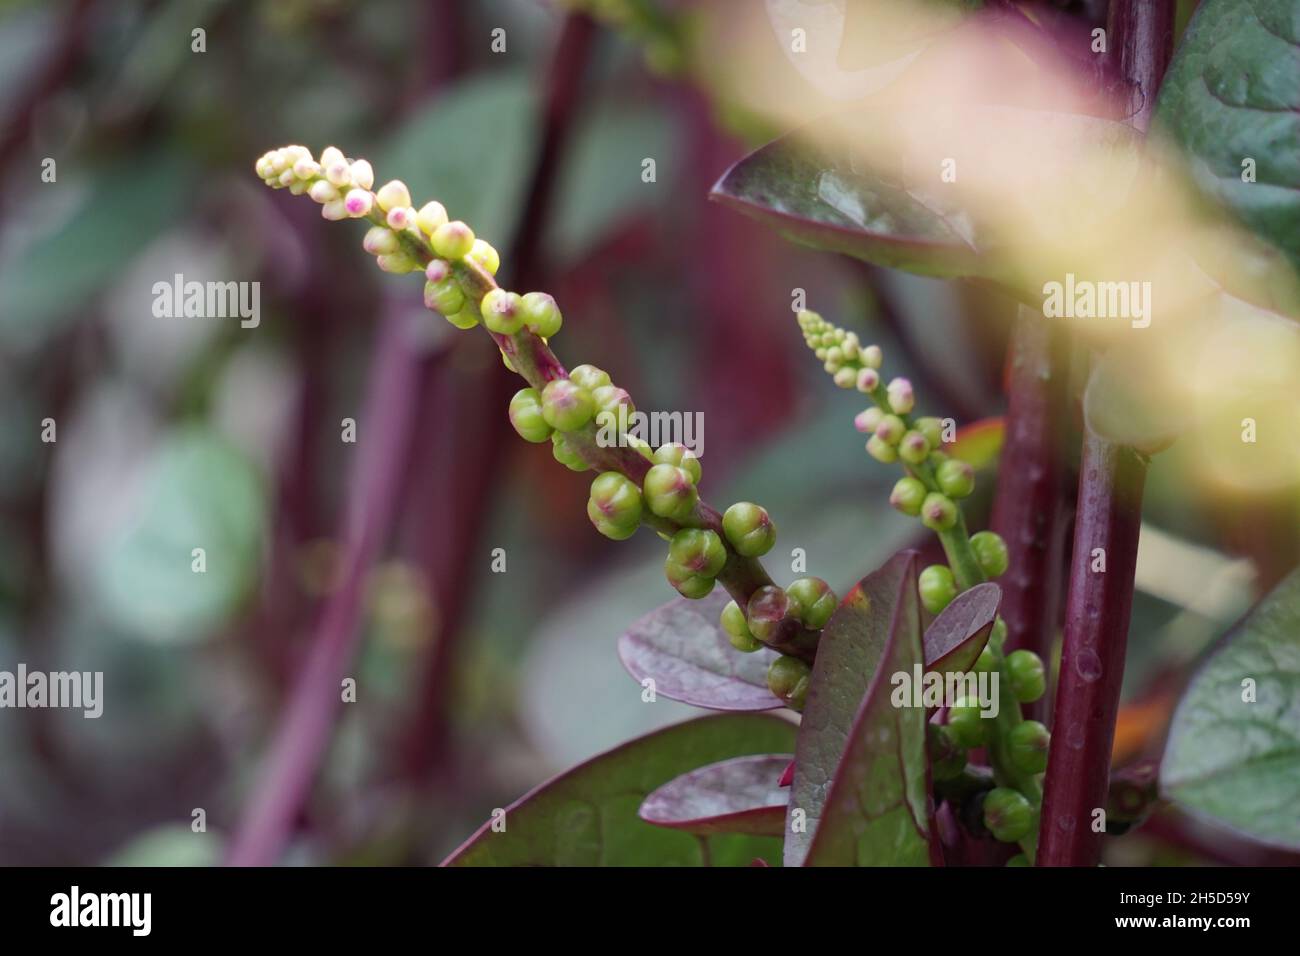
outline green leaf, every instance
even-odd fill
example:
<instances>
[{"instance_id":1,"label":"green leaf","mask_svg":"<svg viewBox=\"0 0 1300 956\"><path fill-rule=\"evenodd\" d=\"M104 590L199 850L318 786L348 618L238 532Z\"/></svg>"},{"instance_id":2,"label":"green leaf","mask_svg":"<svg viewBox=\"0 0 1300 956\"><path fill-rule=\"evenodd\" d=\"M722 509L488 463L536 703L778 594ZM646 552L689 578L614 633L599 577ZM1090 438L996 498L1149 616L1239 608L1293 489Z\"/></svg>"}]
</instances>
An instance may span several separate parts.
<instances>
[{"instance_id":1,"label":"green leaf","mask_svg":"<svg viewBox=\"0 0 1300 956\"><path fill-rule=\"evenodd\" d=\"M174 155L119 161L99 168L82 186L77 198L59 214L43 195L37 211L53 220L52 227L13 249L0 264L0 345L28 349L36 347L77 318L76 311L118 274L147 244L179 215L189 194L191 171ZM65 189L76 189L75 180L65 186L50 186L62 197Z\"/></svg>"},{"instance_id":2,"label":"green leaf","mask_svg":"<svg viewBox=\"0 0 1300 956\"><path fill-rule=\"evenodd\" d=\"M710 197L773 226L792 240L819 249L840 252L881 265L932 276L947 277L981 275L980 253L968 227L940 214L895 178L836 154L806 133L794 133L776 140L739 161L722 176Z\"/></svg>"},{"instance_id":3,"label":"green leaf","mask_svg":"<svg viewBox=\"0 0 1300 956\"><path fill-rule=\"evenodd\" d=\"M929 865L932 829L928 808L928 766L925 749L925 708L892 706L890 676L900 671L911 676L923 661L915 552L903 552L863 579L845 600L823 633L797 741L795 772L787 821L785 865ZM796 825L800 809L807 827L802 833Z\"/></svg>"},{"instance_id":4,"label":"green leaf","mask_svg":"<svg viewBox=\"0 0 1300 956\"><path fill-rule=\"evenodd\" d=\"M779 841L769 837L715 836L703 838L671 832L643 821L637 815L643 800L654 790L695 768L740 756L791 751L796 729L788 722L774 716L747 714L710 716L678 724L637 739L579 765L533 790L505 810L503 830L496 832L490 819L442 864L460 866L543 866L748 865L756 855L772 861L779 860Z\"/></svg>"},{"instance_id":5,"label":"green leaf","mask_svg":"<svg viewBox=\"0 0 1300 956\"><path fill-rule=\"evenodd\" d=\"M1235 212L1251 229L1283 250L1294 268L1300 268L1300 13L1294 0L1203 0L1193 17L1162 86L1155 115L1156 128L1170 136L1193 160L1191 173L1200 188ZM1243 162L1254 160L1255 182L1243 182Z\"/></svg>"},{"instance_id":6,"label":"green leaf","mask_svg":"<svg viewBox=\"0 0 1300 956\"><path fill-rule=\"evenodd\" d=\"M98 588L104 614L114 625L160 643L201 639L218 626L247 593L255 577L266 513L265 490L256 472L238 450L204 428L189 428L170 435L154 457L132 517L112 540L101 566ZM202 548L205 571L195 571L195 548Z\"/></svg>"},{"instance_id":7,"label":"green leaf","mask_svg":"<svg viewBox=\"0 0 1300 956\"><path fill-rule=\"evenodd\" d=\"M1212 820L1256 841L1300 851L1300 815L1295 807L1300 788L1300 570L1283 580L1213 651L1188 686L1173 716L1159 779L1163 794L1194 815Z\"/></svg>"}]
</instances>

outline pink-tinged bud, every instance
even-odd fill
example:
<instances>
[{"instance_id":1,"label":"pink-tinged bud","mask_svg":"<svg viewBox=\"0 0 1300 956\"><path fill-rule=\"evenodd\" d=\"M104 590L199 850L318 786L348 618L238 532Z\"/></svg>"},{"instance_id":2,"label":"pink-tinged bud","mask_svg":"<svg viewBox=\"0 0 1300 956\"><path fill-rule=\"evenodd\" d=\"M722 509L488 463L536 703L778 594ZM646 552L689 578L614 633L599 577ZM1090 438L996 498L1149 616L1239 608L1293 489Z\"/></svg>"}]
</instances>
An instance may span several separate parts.
<instances>
[{"instance_id":1,"label":"pink-tinged bud","mask_svg":"<svg viewBox=\"0 0 1300 956\"><path fill-rule=\"evenodd\" d=\"M883 412L878 407L872 406L859 413L854 420L855 427L861 434L874 434L884 416Z\"/></svg>"},{"instance_id":2,"label":"pink-tinged bud","mask_svg":"<svg viewBox=\"0 0 1300 956\"><path fill-rule=\"evenodd\" d=\"M319 175L320 171L320 165L308 157L298 159L294 164L293 170L296 177L304 180L311 179Z\"/></svg>"},{"instance_id":3,"label":"pink-tinged bud","mask_svg":"<svg viewBox=\"0 0 1300 956\"><path fill-rule=\"evenodd\" d=\"M270 152L270 164L272 172L278 177L287 167L288 161L284 149L278 149Z\"/></svg>"},{"instance_id":4,"label":"pink-tinged bud","mask_svg":"<svg viewBox=\"0 0 1300 956\"><path fill-rule=\"evenodd\" d=\"M374 185L374 173L371 164L363 158L352 163L349 170L351 180L356 187L369 191Z\"/></svg>"},{"instance_id":5,"label":"pink-tinged bud","mask_svg":"<svg viewBox=\"0 0 1300 956\"><path fill-rule=\"evenodd\" d=\"M904 378L894 378L887 387L887 394L891 405L895 412L901 415L910 414L915 404L913 389L909 380Z\"/></svg>"},{"instance_id":6,"label":"pink-tinged bud","mask_svg":"<svg viewBox=\"0 0 1300 956\"><path fill-rule=\"evenodd\" d=\"M322 152L320 158L320 165L327 169L341 163L346 163L345 157L341 150L334 146L327 146Z\"/></svg>"},{"instance_id":7,"label":"pink-tinged bud","mask_svg":"<svg viewBox=\"0 0 1300 956\"><path fill-rule=\"evenodd\" d=\"M341 190L349 188L351 184L350 166L343 158L336 162L322 166L325 178L333 185Z\"/></svg>"},{"instance_id":8,"label":"pink-tinged bud","mask_svg":"<svg viewBox=\"0 0 1300 956\"><path fill-rule=\"evenodd\" d=\"M376 256L396 253L400 248L400 242L397 236L390 230L381 226L373 226L366 234L363 240L363 248L369 253Z\"/></svg>"},{"instance_id":9,"label":"pink-tinged bud","mask_svg":"<svg viewBox=\"0 0 1300 956\"><path fill-rule=\"evenodd\" d=\"M411 197L408 189L402 181L392 180L382 186L376 194L376 200L381 210L387 212L399 207L411 207Z\"/></svg>"},{"instance_id":10,"label":"pink-tinged bud","mask_svg":"<svg viewBox=\"0 0 1300 956\"><path fill-rule=\"evenodd\" d=\"M322 205L321 209L322 217L328 220L335 221L341 220L348 217L348 212L346 206L345 201L341 199L336 199Z\"/></svg>"},{"instance_id":11,"label":"pink-tinged bud","mask_svg":"<svg viewBox=\"0 0 1300 956\"><path fill-rule=\"evenodd\" d=\"M431 238L431 244L436 254L440 257L455 260L459 260L471 251L476 236L468 225L461 221L453 221L444 224L437 229Z\"/></svg>"},{"instance_id":12,"label":"pink-tinged bud","mask_svg":"<svg viewBox=\"0 0 1300 956\"><path fill-rule=\"evenodd\" d=\"M290 167L294 166L297 162L304 159L309 161L312 159L310 151L304 146L295 144L282 148L286 158L286 165Z\"/></svg>"},{"instance_id":13,"label":"pink-tinged bud","mask_svg":"<svg viewBox=\"0 0 1300 956\"><path fill-rule=\"evenodd\" d=\"M285 169L279 176L277 180L280 186L288 186L294 183L296 178L292 169Z\"/></svg>"},{"instance_id":14,"label":"pink-tinged bud","mask_svg":"<svg viewBox=\"0 0 1300 956\"><path fill-rule=\"evenodd\" d=\"M450 264L445 260L435 258L429 262L425 270L425 274L428 281L434 283L440 282L451 276L452 272Z\"/></svg>"},{"instance_id":15,"label":"pink-tinged bud","mask_svg":"<svg viewBox=\"0 0 1300 956\"><path fill-rule=\"evenodd\" d=\"M323 180L318 180L312 184L308 192L311 198L318 203L325 203L340 199L337 188L327 181Z\"/></svg>"},{"instance_id":16,"label":"pink-tinged bud","mask_svg":"<svg viewBox=\"0 0 1300 956\"><path fill-rule=\"evenodd\" d=\"M869 393L875 390L879 385L879 374L875 369L868 367L864 367L857 373L856 386L859 391L865 393Z\"/></svg>"},{"instance_id":17,"label":"pink-tinged bud","mask_svg":"<svg viewBox=\"0 0 1300 956\"><path fill-rule=\"evenodd\" d=\"M354 218L360 218L369 214L374 202L374 195L367 190L353 188L347 194L345 200L346 208L349 215Z\"/></svg>"},{"instance_id":18,"label":"pink-tinged bud","mask_svg":"<svg viewBox=\"0 0 1300 956\"><path fill-rule=\"evenodd\" d=\"M415 212L412 208L399 206L389 210L386 217L389 227L397 231L405 231L413 226L415 217Z\"/></svg>"},{"instance_id":19,"label":"pink-tinged bud","mask_svg":"<svg viewBox=\"0 0 1300 956\"><path fill-rule=\"evenodd\" d=\"M874 369L879 369L883 363L883 353L881 349L878 345L870 345L860 350L861 360L866 367Z\"/></svg>"},{"instance_id":20,"label":"pink-tinged bud","mask_svg":"<svg viewBox=\"0 0 1300 956\"><path fill-rule=\"evenodd\" d=\"M430 201L421 207L416 217L416 223L420 231L430 237L439 227L448 221L448 214L442 203L435 201Z\"/></svg>"},{"instance_id":21,"label":"pink-tinged bud","mask_svg":"<svg viewBox=\"0 0 1300 956\"><path fill-rule=\"evenodd\" d=\"M404 251L391 254L377 256L377 263L382 271L397 274L404 274L413 271L417 264Z\"/></svg>"}]
</instances>

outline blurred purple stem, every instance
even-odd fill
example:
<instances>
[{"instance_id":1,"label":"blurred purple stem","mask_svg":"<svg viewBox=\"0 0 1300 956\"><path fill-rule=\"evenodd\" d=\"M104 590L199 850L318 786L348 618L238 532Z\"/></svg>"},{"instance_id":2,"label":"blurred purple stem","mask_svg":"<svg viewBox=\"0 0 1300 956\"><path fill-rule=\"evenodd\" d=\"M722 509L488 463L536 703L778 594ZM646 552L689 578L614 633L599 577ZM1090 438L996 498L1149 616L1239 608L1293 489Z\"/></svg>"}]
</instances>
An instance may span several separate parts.
<instances>
[{"instance_id":1,"label":"blurred purple stem","mask_svg":"<svg viewBox=\"0 0 1300 956\"><path fill-rule=\"evenodd\" d=\"M289 843L295 819L306 798L329 742L342 698L342 684L358 647L365 581L392 526L415 421L416 399L422 386L422 355L408 336L404 320L398 316L387 319L381 328L371 362L366 401L358 423L357 461L349 488L343 527L339 578L322 611L307 658L292 691L258 781L229 848L225 863L237 866L270 865L277 861Z\"/></svg>"}]
</instances>

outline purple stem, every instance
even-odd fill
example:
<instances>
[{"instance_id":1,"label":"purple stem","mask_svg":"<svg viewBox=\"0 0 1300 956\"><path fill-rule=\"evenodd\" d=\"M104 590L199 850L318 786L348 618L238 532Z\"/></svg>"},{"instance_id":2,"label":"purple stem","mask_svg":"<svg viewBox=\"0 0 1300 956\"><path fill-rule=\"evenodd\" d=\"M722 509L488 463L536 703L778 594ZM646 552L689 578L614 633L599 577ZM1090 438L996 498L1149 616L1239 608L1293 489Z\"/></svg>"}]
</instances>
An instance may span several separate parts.
<instances>
[{"instance_id":1,"label":"purple stem","mask_svg":"<svg viewBox=\"0 0 1300 956\"><path fill-rule=\"evenodd\" d=\"M1034 311L1020 307L1009 348L1008 397L1004 442L990 526L1007 541L1010 572L998 580L1003 595L1000 612L1007 626L1007 650L1028 649L1049 660L1057 612L1062 573L1064 470L1062 435L1067 409L1068 357L1063 332ZM1026 708L1027 716L1039 720L1049 707L1046 698Z\"/></svg>"},{"instance_id":2,"label":"purple stem","mask_svg":"<svg viewBox=\"0 0 1300 956\"><path fill-rule=\"evenodd\" d=\"M262 771L226 856L228 866L272 865L289 843L291 831L326 749L342 698L341 685L357 649L364 583L392 525L414 424L414 411L422 380L420 350L410 339L401 316L385 321L371 361L367 398L359 422L358 458L349 488L342 533L341 579L322 611L308 655L281 719Z\"/></svg>"},{"instance_id":3,"label":"purple stem","mask_svg":"<svg viewBox=\"0 0 1300 956\"><path fill-rule=\"evenodd\" d=\"M1066 621L1041 819L1038 865L1095 866L1100 862L1102 833L1093 832L1093 813L1106 805L1112 743L1120 696L1133 591L1146 460L1132 451L1087 433L1084 439ZM1175 0L1112 0L1107 25L1117 74L1126 92L1128 122L1141 133L1147 130L1160 84L1172 54ZM1096 549L1102 549L1106 571L1093 571Z\"/></svg>"}]
</instances>

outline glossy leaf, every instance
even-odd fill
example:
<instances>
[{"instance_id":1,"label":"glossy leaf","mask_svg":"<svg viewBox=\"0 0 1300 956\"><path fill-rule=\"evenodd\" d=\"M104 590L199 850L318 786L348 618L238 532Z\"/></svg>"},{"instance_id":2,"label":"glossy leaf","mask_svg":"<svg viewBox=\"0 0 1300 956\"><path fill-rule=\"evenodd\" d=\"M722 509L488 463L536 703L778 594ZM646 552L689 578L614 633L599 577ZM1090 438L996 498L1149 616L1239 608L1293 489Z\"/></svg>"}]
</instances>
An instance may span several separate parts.
<instances>
[{"instance_id":1,"label":"glossy leaf","mask_svg":"<svg viewBox=\"0 0 1300 956\"><path fill-rule=\"evenodd\" d=\"M960 594L939 614L924 632L924 656L926 670L941 673L964 673L972 668L986 644L996 617L1002 594L1001 588L996 584L990 582L977 585Z\"/></svg>"},{"instance_id":2,"label":"glossy leaf","mask_svg":"<svg viewBox=\"0 0 1300 956\"><path fill-rule=\"evenodd\" d=\"M639 816L646 822L699 835L734 833L780 837L783 833L789 790L780 786L780 778L792 759L789 754L740 757L699 768L673 780L651 793L641 805Z\"/></svg>"},{"instance_id":3,"label":"glossy leaf","mask_svg":"<svg viewBox=\"0 0 1300 956\"><path fill-rule=\"evenodd\" d=\"M873 263L926 275L947 277L981 275L978 250L963 230L907 189L886 176L836 156L805 133L794 133L768 144L733 165L713 188L712 198L777 228L788 238L815 248L845 253Z\"/></svg>"},{"instance_id":4,"label":"glossy leaf","mask_svg":"<svg viewBox=\"0 0 1300 956\"><path fill-rule=\"evenodd\" d=\"M824 630L796 745L796 764L787 823L785 865L925 865L931 860L924 708L894 708L890 702L890 674L900 671L910 674L923 660L915 552L903 552L855 586ZM797 811L803 811L804 833L797 826Z\"/></svg>"},{"instance_id":5,"label":"glossy leaf","mask_svg":"<svg viewBox=\"0 0 1300 956\"><path fill-rule=\"evenodd\" d=\"M640 619L618 640L618 653L626 669L639 683L652 678L656 695L710 709L728 711L761 711L777 709L782 703L767 689L766 672L776 653L766 649L747 654L734 649L719 624L721 611L730 599L721 588L702 600L676 599Z\"/></svg>"},{"instance_id":6,"label":"glossy leaf","mask_svg":"<svg viewBox=\"0 0 1300 956\"><path fill-rule=\"evenodd\" d=\"M491 819L445 861L444 866L564 866L729 865L744 866L757 856L773 862L779 861L779 841L772 838L737 835L698 836L667 831L642 820L636 815L645 797L665 784L698 767L741 756L790 750L796 730L791 723L771 715L731 714L707 716L669 727L620 746L549 780L505 809L501 832L494 831Z\"/></svg>"},{"instance_id":7,"label":"glossy leaf","mask_svg":"<svg viewBox=\"0 0 1300 956\"><path fill-rule=\"evenodd\" d=\"M1206 818L1263 843L1300 851L1300 816L1295 805L1300 789L1300 570L1287 577L1213 651L1188 686L1174 714L1161 767L1160 786L1164 795L1195 815Z\"/></svg>"},{"instance_id":8,"label":"glossy leaf","mask_svg":"<svg viewBox=\"0 0 1300 956\"><path fill-rule=\"evenodd\" d=\"M1193 160L1188 166L1200 189L1231 209L1259 235L1283 249L1294 268L1300 268L1300 21L1294 0L1203 0L1191 21L1162 86L1155 117L1157 128L1169 134Z\"/></svg>"}]
</instances>

